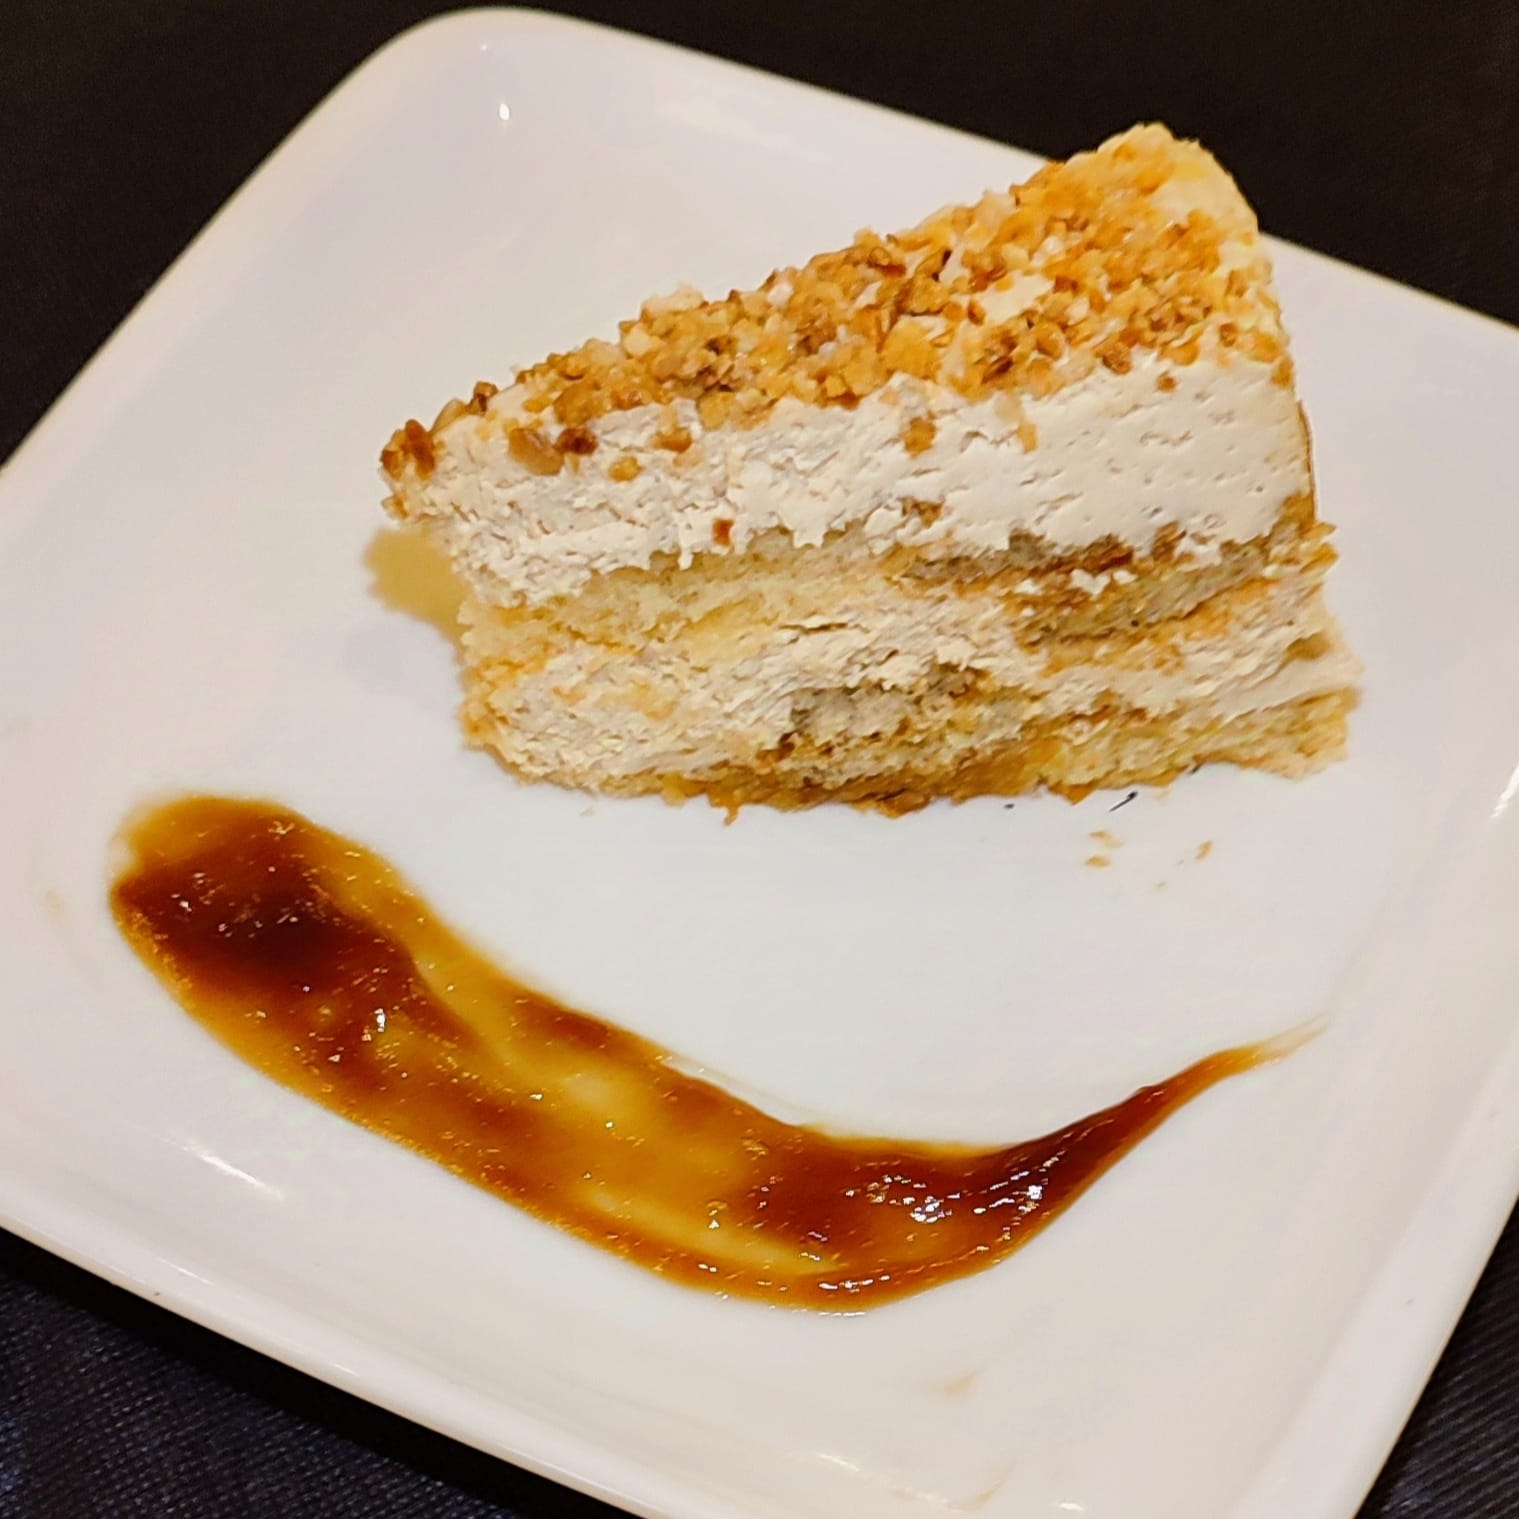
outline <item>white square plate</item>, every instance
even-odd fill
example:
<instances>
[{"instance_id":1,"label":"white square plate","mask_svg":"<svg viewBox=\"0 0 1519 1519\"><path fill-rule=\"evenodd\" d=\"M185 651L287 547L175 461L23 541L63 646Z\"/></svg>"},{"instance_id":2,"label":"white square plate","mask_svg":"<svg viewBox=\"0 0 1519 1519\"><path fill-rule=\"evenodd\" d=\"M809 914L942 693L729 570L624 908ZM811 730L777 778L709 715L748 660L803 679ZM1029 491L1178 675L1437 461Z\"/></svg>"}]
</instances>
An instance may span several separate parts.
<instances>
[{"instance_id":1,"label":"white square plate","mask_svg":"<svg viewBox=\"0 0 1519 1519\"><path fill-rule=\"evenodd\" d=\"M0 1115L0 1215L10 1228L186 1314L393 1409L648 1515L711 1519L1076 1514L1095 1519L1346 1519L1369 1482L1463 1302L1514 1196L1519 1145L1519 838L1519 531L1511 460L1519 371L1516 333L1290 247L1277 250L1328 515L1342 525L1332 595L1369 670L1349 762L1300 785L1218 767L1109 815L1113 797L939 806L897 822L831 807L798 816L606 801L518 786L455 736L452 658L444 638L372 594L377 450L397 421L543 350L569 345L681 279L724 290L816 249L1024 175L1032 160L997 146L656 45L535 15L483 12L432 23L385 50L337 93L198 240L0 476L0 933L6 969ZM549 1229L254 1075L177 1010L119 940L105 908L106 841L139 798L178 788L271 795L388 853L451 919L537 981L791 1107L861 1131L993 1141L1036 1134L1220 1047L1322 1016L1326 1034L1282 1064L1226 1083L1181 1112L1026 1250L989 1272L863 1316L823 1316L718 1300L664 1283ZM1109 871L1082 867L1104 825L1124 840Z\"/></svg>"}]
</instances>

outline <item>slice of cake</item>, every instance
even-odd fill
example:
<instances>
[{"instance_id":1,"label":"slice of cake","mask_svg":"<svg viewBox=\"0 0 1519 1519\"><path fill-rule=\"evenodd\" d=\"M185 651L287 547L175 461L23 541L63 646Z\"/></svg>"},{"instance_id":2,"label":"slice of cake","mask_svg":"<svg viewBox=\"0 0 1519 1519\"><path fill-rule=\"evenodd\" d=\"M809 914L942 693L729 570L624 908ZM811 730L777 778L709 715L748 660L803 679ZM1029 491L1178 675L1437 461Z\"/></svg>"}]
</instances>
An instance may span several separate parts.
<instances>
[{"instance_id":1,"label":"slice of cake","mask_svg":"<svg viewBox=\"0 0 1519 1519\"><path fill-rule=\"evenodd\" d=\"M615 342L594 340L446 406L431 429L408 421L383 452L391 512L444 547L464 585L465 729L520 776L600 791L800 806L833 798L903 811L936 797L1163 782L1206 761L1226 760L1298 777L1342 752L1356 669L1320 596L1333 555L1315 511L1309 449L1266 255L1251 210L1211 155L1150 125L893 237L872 234L718 301L687 293L649 302Z\"/></svg>"}]
</instances>

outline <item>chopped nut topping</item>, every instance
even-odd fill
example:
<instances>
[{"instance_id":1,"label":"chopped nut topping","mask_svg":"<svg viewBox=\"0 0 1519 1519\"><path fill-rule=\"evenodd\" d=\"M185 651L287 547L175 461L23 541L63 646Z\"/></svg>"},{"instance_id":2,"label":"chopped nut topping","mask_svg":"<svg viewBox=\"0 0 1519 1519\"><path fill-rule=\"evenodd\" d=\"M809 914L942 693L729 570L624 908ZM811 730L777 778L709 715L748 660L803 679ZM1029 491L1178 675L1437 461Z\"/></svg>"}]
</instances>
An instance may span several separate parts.
<instances>
[{"instance_id":1,"label":"chopped nut topping","mask_svg":"<svg viewBox=\"0 0 1519 1519\"><path fill-rule=\"evenodd\" d=\"M537 428L513 427L508 434L508 452L513 459L534 474L543 475L556 475L563 467L563 457Z\"/></svg>"},{"instance_id":2,"label":"chopped nut topping","mask_svg":"<svg viewBox=\"0 0 1519 1519\"><path fill-rule=\"evenodd\" d=\"M418 421L410 418L404 426L404 432L406 448L416 460L418 471L424 478L432 473L436 465L436 460L431 433Z\"/></svg>"},{"instance_id":3,"label":"chopped nut topping","mask_svg":"<svg viewBox=\"0 0 1519 1519\"><path fill-rule=\"evenodd\" d=\"M641 466L638 460L630 455L623 455L613 462L608 471L609 478L616 481L626 483L636 478L641 472Z\"/></svg>"},{"instance_id":4,"label":"chopped nut topping","mask_svg":"<svg viewBox=\"0 0 1519 1519\"><path fill-rule=\"evenodd\" d=\"M707 302L690 289L647 302L636 320L622 323L616 344L598 340L519 372L517 404L530 415L549 411L572 437L609 412L690 400L706 428L755 425L783 398L850 408L900 375L940 383L972 398L1001 393L1048 396L1101 364L1122 375L1144 349L1180 366L1223 348L1271 365L1277 382L1290 385L1292 374L1253 217L1203 150L1151 125L1136 129L1094 151L1045 168L1025 184L940 213L900 235L861 232L850 246L771 275L759 289ZM1207 196L1213 214L1194 209L1180 219L1160 190L1188 181L1221 183L1225 193ZM386 468L431 470L431 442L393 441ZM1029 303L1015 314L994 321L989 291L1005 292L1032 280ZM682 453L692 442L685 427L666 426L655 446ZM494 392L482 384L466 409L483 411ZM548 458L533 445L519 445L545 469ZM445 409L435 429L460 415Z\"/></svg>"},{"instance_id":5,"label":"chopped nut topping","mask_svg":"<svg viewBox=\"0 0 1519 1519\"><path fill-rule=\"evenodd\" d=\"M565 428L555 440L554 446L561 454L588 455L594 452L598 446L596 437L592 431L582 426Z\"/></svg>"},{"instance_id":6,"label":"chopped nut topping","mask_svg":"<svg viewBox=\"0 0 1519 1519\"><path fill-rule=\"evenodd\" d=\"M605 397L593 378L586 376L573 381L558 395L553 404L553 410L560 421L570 426L578 426L590 421L605 412L609 407Z\"/></svg>"},{"instance_id":7,"label":"chopped nut topping","mask_svg":"<svg viewBox=\"0 0 1519 1519\"><path fill-rule=\"evenodd\" d=\"M394 478L399 478L408 460L413 461L419 478L427 479L433 472L437 464L432 435L417 419L411 419L395 432L381 455L382 467Z\"/></svg>"},{"instance_id":8,"label":"chopped nut topping","mask_svg":"<svg viewBox=\"0 0 1519 1519\"><path fill-rule=\"evenodd\" d=\"M710 391L700 397L697 403L698 414L703 426L710 430L721 426L735 406L737 399L733 393L728 391Z\"/></svg>"},{"instance_id":9,"label":"chopped nut topping","mask_svg":"<svg viewBox=\"0 0 1519 1519\"><path fill-rule=\"evenodd\" d=\"M652 445L656 448L678 454L683 453L691 447L693 440L690 431L682 425L667 425L652 438Z\"/></svg>"},{"instance_id":10,"label":"chopped nut topping","mask_svg":"<svg viewBox=\"0 0 1519 1519\"><path fill-rule=\"evenodd\" d=\"M1113 340L1098 349L1098 354L1105 366L1117 373L1129 373L1133 363L1131 349L1119 340Z\"/></svg>"},{"instance_id":11,"label":"chopped nut topping","mask_svg":"<svg viewBox=\"0 0 1519 1519\"><path fill-rule=\"evenodd\" d=\"M933 421L925 416L916 416L909 421L902 436L903 445L910 455L920 454L932 447L936 434L936 427Z\"/></svg>"},{"instance_id":12,"label":"chopped nut topping","mask_svg":"<svg viewBox=\"0 0 1519 1519\"><path fill-rule=\"evenodd\" d=\"M930 340L922 323L911 317L898 322L888 334L882 347L881 357L889 369L924 379L933 379L940 363L939 353Z\"/></svg>"},{"instance_id":13,"label":"chopped nut topping","mask_svg":"<svg viewBox=\"0 0 1519 1519\"><path fill-rule=\"evenodd\" d=\"M1041 354L1053 359L1062 358L1067 346L1067 341L1059 327L1046 320L1038 323L1032 334L1035 346Z\"/></svg>"},{"instance_id":14,"label":"chopped nut topping","mask_svg":"<svg viewBox=\"0 0 1519 1519\"><path fill-rule=\"evenodd\" d=\"M712 532L712 537L714 544L720 547L731 547L733 522L731 519L720 518L713 521Z\"/></svg>"}]
</instances>

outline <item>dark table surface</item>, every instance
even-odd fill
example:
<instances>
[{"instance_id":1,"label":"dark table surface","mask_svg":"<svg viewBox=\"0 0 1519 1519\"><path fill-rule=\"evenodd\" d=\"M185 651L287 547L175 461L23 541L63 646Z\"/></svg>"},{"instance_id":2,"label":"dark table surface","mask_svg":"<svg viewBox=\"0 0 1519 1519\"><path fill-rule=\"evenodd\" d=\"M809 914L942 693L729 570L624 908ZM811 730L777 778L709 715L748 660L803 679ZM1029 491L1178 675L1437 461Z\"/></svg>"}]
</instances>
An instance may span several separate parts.
<instances>
[{"instance_id":1,"label":"dark table surface","mask_svg":"<svg viewBox=\"0 0 1519 1519\"><path fill-rule=\"evenodd\" d=\"M1049 154L1066 154L1144 117L1207 141L1237 176L1269 230L1511 321L1519 321L1519 3L1502 0L1026 0L1016 7L987 0L766 0L603 0L559 8L741 60ZM407 25L440 8L417 0L4 0L0 29L0 460L4 457L194 233L282 137L360 60ZM360 1403L141 1302L0 1232L0 1516L7 1519L348 1515L589 1519L612 1511ZM1435 1375L1361 1519L1488 1519L1519 1514L1519 1225L1512 1221Z\"/></svg>"}]
</instances>

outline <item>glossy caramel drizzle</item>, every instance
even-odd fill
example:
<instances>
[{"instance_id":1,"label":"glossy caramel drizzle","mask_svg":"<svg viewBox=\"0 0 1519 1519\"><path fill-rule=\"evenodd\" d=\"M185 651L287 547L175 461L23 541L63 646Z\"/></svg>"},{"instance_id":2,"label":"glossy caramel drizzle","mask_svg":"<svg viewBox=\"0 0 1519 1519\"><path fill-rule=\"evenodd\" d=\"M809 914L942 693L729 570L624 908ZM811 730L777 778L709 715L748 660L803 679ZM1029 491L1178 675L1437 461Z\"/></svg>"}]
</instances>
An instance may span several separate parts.
<instances>
[{"instance_id":1,"label":"glossy caramel drizzle","mask_svg":"<svg viewBox=\"0 0 1519 1519\"><path fill-rule=\"evenodd\" d=\"M1227 1050L1047 1136L994 1150L845 1136L787 1123L672 1065L665 1049L514 981L445 926L382 858L290 811L261 802L189 796L137 815L121 834L126 862L111 887L112 910L127 940L190 1014L257 1070L556 1226L674 1280L714 1291L823 1309L870 1307L993 1264L1033 1236L1170 1113L1206 1088L1281 1051L1273 1045Z\"/></svg>"}]
</instances>

